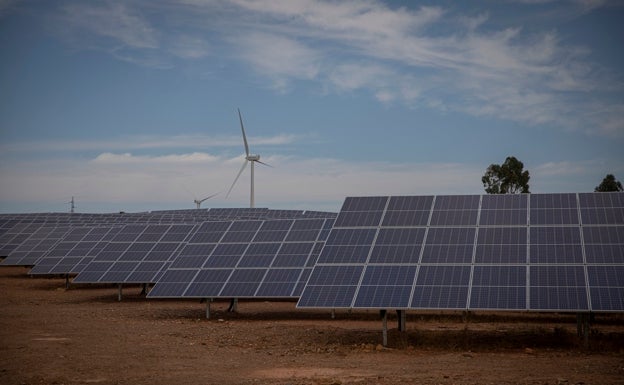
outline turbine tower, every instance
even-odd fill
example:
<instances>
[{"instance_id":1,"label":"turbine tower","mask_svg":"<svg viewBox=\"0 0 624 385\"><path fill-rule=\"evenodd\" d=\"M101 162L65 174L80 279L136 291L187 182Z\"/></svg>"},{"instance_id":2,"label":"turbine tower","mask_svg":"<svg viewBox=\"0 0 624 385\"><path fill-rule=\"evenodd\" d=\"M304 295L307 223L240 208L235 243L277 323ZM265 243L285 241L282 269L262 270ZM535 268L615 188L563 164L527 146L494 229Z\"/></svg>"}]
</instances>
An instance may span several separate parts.
<instances>
[{"instance_id":1,"label":"turbine tower","mask_svg":"<svg viewBox=\"0 0 624 385\"><path fill-rule=\"evenodd\" d=\"M271 166L261 161L260 160L260 155L250 153L245 131L240 110L238 108L238 112L240 123L244 144L245 150L245 159L243 164L240 170L230 188L227 193L226 198L227 198L238 180L240 176L243 172L247 165L247 164L251 162L251 175L250 198L250 207L253 208L255 207L254 194L254 163L259 163L271 167Z\"/></svg>"}]
</instances>

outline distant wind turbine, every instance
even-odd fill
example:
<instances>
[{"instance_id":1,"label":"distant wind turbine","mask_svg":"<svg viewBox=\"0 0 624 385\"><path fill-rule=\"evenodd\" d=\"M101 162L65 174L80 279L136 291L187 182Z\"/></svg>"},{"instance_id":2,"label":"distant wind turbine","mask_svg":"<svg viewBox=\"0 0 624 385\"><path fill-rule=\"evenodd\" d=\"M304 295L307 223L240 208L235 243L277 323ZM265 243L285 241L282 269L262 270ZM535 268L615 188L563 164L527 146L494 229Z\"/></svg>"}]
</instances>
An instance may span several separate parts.
<instances>
[{"instance_id":1,"label":"distant wind turbine","mask_svg":"<svg viewBox=\"0 0 624 385\"><path fill-rule=\"evenodd\" d=\"M271 166L261 161L260 160L260 155L256 154L250 154L249 148L243 123L241 114L240 109L238 109L239 119L244 143L245 151L246 156L243 164L240 170L231 186L226 195L226 199L228 197L234 186L243 172L248 163L251 162L251 176L250 199L250 207L253 208L255 207L254 194L254 163L259 163L271 167Z\"/></svg>"},{"instance_id":2,"label":"distant wind turbine","mask_svg":"<svg viewBox=\"0 0 624 385\"><path fill-rule=\"evenodd\" d=\"M209 196L199 200L196 197L194 200L195 205L196 203L196 208L199 209L201 208L201 203L202 203L207 200L213 197L214 197L220 193L216 193Z\"/></svg>"},{"instance_id":3,"label":"distant wind turbine","mask_svg":"<svg viewBox=\"0 0 624 385\"><path fill-rule=\"evenodd\" d=\"M70 213L74 213L75 211L75 203L74 196L72 196L71 199L72 200L66 203L70 204Z\"/></svg>"}]
</instances>

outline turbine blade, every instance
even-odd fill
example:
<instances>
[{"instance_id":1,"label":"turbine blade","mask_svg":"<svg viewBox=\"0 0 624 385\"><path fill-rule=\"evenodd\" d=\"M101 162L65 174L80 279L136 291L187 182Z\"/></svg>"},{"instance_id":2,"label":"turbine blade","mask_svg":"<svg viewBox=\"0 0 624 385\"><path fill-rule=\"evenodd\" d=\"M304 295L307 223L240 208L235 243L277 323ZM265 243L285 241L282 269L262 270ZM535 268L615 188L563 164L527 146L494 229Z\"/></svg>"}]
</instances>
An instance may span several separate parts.
<instances>
[{"instance_id":1,"label":"turbine blade","mask_svg":"<svg viewBox=\"0 0 624 385\"><path fill-rule=\"evenodd\" d=\"M242 117L240 110L239 108L238 110L239 118L242 132L244 143L246 154L246 156L249 156L250 154L249 148L245 132L243 124Z\"/></svg>"},{"instance_id":2,"label":"turbine blade","mask_svg":"<svg viewBox=\"0 0 624 385\"><path fill-rule=\"evenodd\" d=\"M226 199L228 197L233 188L236 183L247 165L247 164L249 161L245 159L244 163L231 186L226 195Z\"/></svg>"},{"instance_id":3,"label":"turbine blade","mask_svg":"<svg viewBox=\"0 0 624 385\"><path fill-rule=\"evenodd\" d=\"M200 200L199 202L201 203L213 197L214 197L220 193L216 193L214 194L213 194Z\"/></svg>"},{"instance_id":4,"label":"turbine blade","mask_svg":"<svg viewBox=\"0 0 624 385\"><path fill-rule=\"evenodd\" d=\"M259 163L265 166L267 166L273 168L274 168L274 167L267 163L263 162L259 160L255 160L255 162Z\"/></svg>"}]
</instances>

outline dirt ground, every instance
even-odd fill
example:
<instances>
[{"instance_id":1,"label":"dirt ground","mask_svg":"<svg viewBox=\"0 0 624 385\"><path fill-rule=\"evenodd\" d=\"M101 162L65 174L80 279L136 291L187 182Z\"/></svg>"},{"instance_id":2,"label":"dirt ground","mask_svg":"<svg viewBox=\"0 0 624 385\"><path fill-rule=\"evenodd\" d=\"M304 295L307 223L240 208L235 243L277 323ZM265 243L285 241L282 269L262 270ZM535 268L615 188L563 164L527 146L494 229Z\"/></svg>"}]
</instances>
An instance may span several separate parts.
<instances>
[{"instance_id":1,"label":"dirt ground","mask_svg":"<svg viewBox=\"0 0 624 385\"><path fill-rule=\"evenodd\" d=\"M25 268L1 267L0 277L0 384L308 384L624 384L624 315L598 315L592 325L589 347L577 338L575 316L566 314L505 313L472 314L466 322L460 313L407 313L407 333L397 332L396 317L390 317L387 348L382 348L382 325L377 311L337 312L334 320L327 311L297 311L294 301L240 301L237 313L227 313L228 301L211 303L211 319L205 319L205 304L193 301L148 300L141 296L139 287L124 288L124 300L117 303L117 289L113 286L74 286L65 291L63 278L29 278Z\"/></svg>"}]
</instances>

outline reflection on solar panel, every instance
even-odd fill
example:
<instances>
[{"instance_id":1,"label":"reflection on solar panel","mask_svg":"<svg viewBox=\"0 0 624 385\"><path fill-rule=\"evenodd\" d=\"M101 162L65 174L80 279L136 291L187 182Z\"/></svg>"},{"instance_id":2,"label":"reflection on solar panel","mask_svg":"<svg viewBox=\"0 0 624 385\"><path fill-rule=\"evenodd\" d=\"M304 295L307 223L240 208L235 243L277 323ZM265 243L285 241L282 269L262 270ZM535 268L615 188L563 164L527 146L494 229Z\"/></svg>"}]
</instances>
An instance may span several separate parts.
<instances>
[{"instance_id":1,"label":"reflection on solar panel","mask_svg":"<svg viewBox=\"0 0 624 385\"><path fill-rule=\"evenodd\" d=\"M256 297L269 298L273 297L284 298L298 297L320 252L322 246L334 220L319 218L317 219L285 219L209 222L203 224L183 247L178 256L149 293L148 297L245 298Z\"/></svg>"},{"instance_id":2,"label":"reflection on solar panel","mask_svg":"<svg viewBox=\"0 0 624 385\"><path fill-rule=\"evenodd\" d=\"M624 311L624 193L580 193L563 194L377 197L350 197L346 199L298 303L297 307L335 308L499 310L576 311Z\"/></svg>"}]
</instances>

